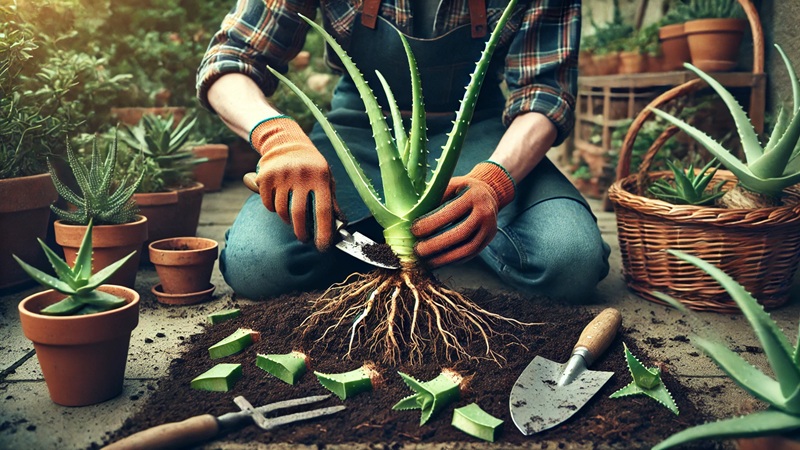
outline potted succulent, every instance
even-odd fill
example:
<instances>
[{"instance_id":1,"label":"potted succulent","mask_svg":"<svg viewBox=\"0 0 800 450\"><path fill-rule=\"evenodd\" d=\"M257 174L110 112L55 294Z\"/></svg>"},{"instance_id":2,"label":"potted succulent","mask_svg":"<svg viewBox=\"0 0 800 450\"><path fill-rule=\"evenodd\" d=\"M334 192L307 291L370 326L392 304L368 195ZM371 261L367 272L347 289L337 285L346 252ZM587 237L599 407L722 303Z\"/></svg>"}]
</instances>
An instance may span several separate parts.
<instances>
[{"instance_id":1,"label":"potted succulent","mask_svg":"<svg viewBox=\"0 0 800 450\"><path fill-rule=\"evenodd\" d=\"M620 61L619 58L624 40L633 35L634 31L633 27L624 21L621 14L618 0L614 0L614 11L612 21L604 24L600 25L591 20L592 25L595 31L596 46L592 58L595 67L597 71L597 75L609 75L618 73Z\"/></svg>"},{"instance_id":2,"label":"potted succulent","mask_svg":"<svg viewBox=\"0 0 800 450\"><path fill-rule=\"evenodd\" d=\"M115 272L134 256L135 251L95 273L92 272L92 225L91 220L85 228L85 233L75 262L71 267L40 240L41 245L57 276L51 276L14 257L20 265L34 280L51 289L28 296L18 306L22 328L26 337L32 341L52 400L58 404L68 406L82 406L101 402L117 396L122 391L126 361L131 332L138 325L139 295L135 290L121 286L104 284Z\"/></svg>"},{"instance_id":3,"label":"potted succulent","mask_svg":"<svg viewBox=\"0 0 800 450\"><path fill-rule=\"evenodd\" d=\"M143 177L143 172L138 172L138 178L131 180L130 173L117 184L113 181L117 163L117 140L112 141L104 160L98 150L97 139L93 139L89 167L67 146L68 162L78 186L77 193L60 180L52 165L48 162L53 183L60 196L72 206L66 210L53 205L51 209L60 219L54 223L56 242L62 246L67 261L74 262L77 257L89 224L95 223L92 264L95 270L100 270L118 260L123 256L141 248L148 235L148 219L138 213L138 209L132 197ZM113 275L109 283L134 288L140 256L138 252Z\"/></svg>"},{"instance_id":4,"label":"potted succulent","mask_svg":"<svg viewBox=\"0 0 800 450\"><path fill-rule=\"evenodd\" d=\"M133 150L142 154L143 158L138 159L139 165L131 166L144 171L144 178L133 197L141 212L149 221L149 239L147 243L164 238L182 236L195 236L198 224L204 189L202 184L194 181L192 176L194 167L205 160L194 156L191 150L190 134L196 123L196 118L185 117L175 125L175 120L172 116L163 117L152 115L145 115L140 123L134 126L127 126L120 130L120 139ZM136 161L135 153L129 152L128 159ZM146 260L149 256L145 246L142 260Z\"/></svg>"},{"instance_id":5,"label":"potted succulent","mask_svg":"<svg viewBox=\"0 0 800 450\"><path fill-rule=\"evenodd\" d=\"M738 58L738 50L748 23L745 17L744 11L737 0L691 0L686 9L686 21L684 26L692 64L703 71L710 72L732 70L737 66Z\"/></svg>"},{"instance_id":6,"label":"potted succulent","mask_svg":"<svg viewBox=\"0 0 800 450\"><path fill-rule=\"evenodd\" d=\"M150 261L154 264L161 282L151 289L160 302L170 304L193 304L209 299L215 287L210 282L211 273L218 255L218 244L215 240L198 237L178 237L159 240L150 243L149 248Z\"/></svg>"}]
</instances>

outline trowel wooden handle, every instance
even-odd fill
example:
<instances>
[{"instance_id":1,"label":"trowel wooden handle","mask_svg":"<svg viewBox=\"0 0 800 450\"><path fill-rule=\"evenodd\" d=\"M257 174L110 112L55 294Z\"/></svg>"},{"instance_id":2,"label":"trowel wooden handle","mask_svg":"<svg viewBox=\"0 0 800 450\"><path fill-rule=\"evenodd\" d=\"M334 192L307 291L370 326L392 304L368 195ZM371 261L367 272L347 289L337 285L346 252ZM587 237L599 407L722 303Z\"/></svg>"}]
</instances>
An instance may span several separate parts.
<instances>
[{"instance_id":1,"label":"trowel wooden handle","mask_svg":"<svg viewBox=\"0 0 800 450\"><path fill-rule=\"evenodd\" d=\"M614 339L622 320L620 312L613 308L607 308L600 313L585 327L580 336L576 345L573 350L573 354L585 348L584 355L588 366L606 350Z\"/></svg>"},{"instance_id":2,"label":"trowel wooden handle","mask_svg":"<svg viewBox=\"0 0 800 450\"><path fill-rule=\"evenodd\" d=\"M219 433L219 425L214 415L207 414L193 417L183 421L164 424L139 432L120 440L105 447L106 450L120 450L173 449L186 448L211 439Z\"/></svg>"}]
</instances>

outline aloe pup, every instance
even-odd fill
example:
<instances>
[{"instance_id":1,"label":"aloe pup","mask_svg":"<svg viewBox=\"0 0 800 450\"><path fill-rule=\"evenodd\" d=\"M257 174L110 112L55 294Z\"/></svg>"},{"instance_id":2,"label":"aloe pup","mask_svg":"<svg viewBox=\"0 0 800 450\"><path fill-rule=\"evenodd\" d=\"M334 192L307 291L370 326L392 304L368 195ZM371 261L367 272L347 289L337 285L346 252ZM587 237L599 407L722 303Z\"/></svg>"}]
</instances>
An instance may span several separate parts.
<instances>
[{"instance_id":1,"label":"aloe pup","mask_svg":"<svg viewBox=\"0 0 800 450\"><path fill-rule=\"evenodd\" d=\"M629 350L626 344L624 344L624 353L629 371L632 377L632 382L614 393L609 398L618 398L635 395L645 395L655 400L663 405L677 415L679 412L677 405L661 379L661 371L659 367L648 368L643 365Z\"/></svg>"},{"instance_id":2,"label":"aloe pup","mask_svg":"<svg viewBox=\"0 0 800 450\"><path fill-rule=\"evenodd\" d=\"M422 382L402 372L398 372L404 381L415 393L402 399L393 406L392 410L408 410L421 409L420 426L424 425L431 417L451 403L459 399L464 379L461 375L453 371L445 369L435 378L429 381Z\"/></svg>"},{"instance_id":3,"label":"aloe pup","mask_svg":"<svg viewBox=\"0 0 800 450\"><path fill-rule=\"evenodd\" d=\"M800 339L793 347L786 336L758 302L737 282L723 271L702 259L674 250L667 250L671 254L700 268L722 285L742 311L758 338L771 368L774 378L762 372L723 344L709 331L691 337L692 343L713 360L729 377L750 394L768 405L768 409L747 415L696 426L677 433L655 446L653 450L662 450L693 441L704 439L726 439L796 433L800 428ZM653 293L660 299L689 315L700 330L704 328L699 318L679 302L664 294Z\"/></svg>"},{"instance_id":4,"label":"aloe pup","mask_svg":"<svg viewBox=\"0 0 800 450\"><path fill-rule=\"evenodd\" d=\"M470 338L476 336L485 342L486 350L482 357L497 360L497 356L490 346L491 320L506 319L482 309L456 292L438 283L420 265L414 252L415 237L410 230L413 221L438 207L455 168L488 66L503 29L517 2L513 0L507 7L491 35L472 76L437 165L430 173L427 161L426 114L424 109L419 71L407 40L400 33L410 69L413 95L410 131L405 130L401 114L390 88L379 72L378 76L388 99L392 125L391 130L372 91L351 59L334 39L321 27L307 18L302 17L314 30L322 35L341 60L354 82L364 103L372 127L385 195L383 200L349 149L322 112L307 95L274 69L269 69L303 100L325 131L362 199L383 229L386 242L400 259L403 268L398 271L377 271L364 275L355 275L327 290L314 306L314 311L304 324L307 331L317 328L332 317L336 325L326 329L321 339L340 325L348 324L351 351L358 343L382 353L378 357L385 362L397 362L407 352L411 361L423 358L423 349L450 358L475 357L466 353L461 335Z\"/></svg>"}]
</instances>

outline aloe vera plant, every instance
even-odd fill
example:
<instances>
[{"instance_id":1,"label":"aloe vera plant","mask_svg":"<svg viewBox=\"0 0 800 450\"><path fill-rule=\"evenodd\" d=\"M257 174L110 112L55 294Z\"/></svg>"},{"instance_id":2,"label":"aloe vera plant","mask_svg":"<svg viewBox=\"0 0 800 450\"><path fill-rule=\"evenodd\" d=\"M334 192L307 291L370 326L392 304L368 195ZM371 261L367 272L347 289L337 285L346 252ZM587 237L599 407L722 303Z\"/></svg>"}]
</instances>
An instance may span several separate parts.
<instances>
[{"instance_id":1,"label":"aloe vera plant","mask_svg":"<svg viewBox=\"0 0 800 450\"><path fill-rule=\"evenodd\" d=\"M712 204L726 193L721 188L730 180L722 180L715 184L711 189L707 190L708 185L716 173L718 166L712 167L716 161L712 160L696 174L692 163L685 171L679 162L673 163L667 159L667 164L674 176L674 185L663 178L656 179L647 190L659 199L675 204L704 205Z\"/></svg>"},{"instance_id":2,"label":"aloe vera plant","mask_svg":"<svg viewBox=\"0 0 800 450\"><path fill-rule=\"evenodd\" d=\"M789 114L782 108L768 141L763 147L745 111L728 90L706 73L688 63L684 64L686 68L694 72L714 89L729 109L735 122L745 157L745 162L740 161L733 153L705 133L672 115L658 109L652 109L653 113L681 129L704 147L738 178L740 186L757 194L764 195L766 199L754 199L749 203L741 203L736 206L755 208L775 204L784 189L800 182L800 147L797 143L800 139L800 83L790 61L780 46L776 46L787 68L791 82L793 97L792 105ZM737 191L733 188L731 194Z\"/></svg>"},{"instance_id":3,"label":"aloe vera plant","mask_svg":"<svg viewBox=\"0 0 800 450\"><path fill-rule=\"evenodd\" d=\"M800 339L793 347L787 337L754 297L742 286L723 271L700 258L674 250L667 250L673 255L702 269L722 285L742 311L759 340L775 378L769 376L755 367L721 342L710 332L691 337L692 343L713 360L729 377L750 394L768 405L768 409L747 415L704 424L684 430L671 436L654 447L654 450L666 449L688 442L704 439L719 439L788 434L800 430ZM700 330L704 328L699 318L676 300L662 293L653 293L659 298L677 308L694 319Z\"/></svg>"},{"instance_id":4,"label":"aloe vera plant","mask_svg":"<svg viewBox=\"0 0 800 450\"><path fill-rule=\"evenodd\" d=\"M332 287L316 303L314 311L305 324L307 332L333 316L337 326L350 321L350 351L357 342L356 335L371 321L377 332L367 332L366 346L384 351L381 357L384 362L396 362L406 349L401 349L401 342L406 342L410 360L423 358L422 349L427 346L430 351L442 351L450 358L467 356L458 334L463 331L469 336L479 335L487 345L486 357L497 360L495 354L489 347L489 336L493 333L485 318L501 318L482 309L459 294L435 283L420 265L413 249L417 238L409 231L414 220L438 207L455 168L487 69L504 27L516 5L516 0L512 0L503 13L491 35L473 73L436 167L429 173L425 114L419 70L409 44L403 35L399 35L406 52L413 92L410 130L406 131L393 93L382 75L378 75L389 103L387 107L391 113L392 131L374 94L351 59L337 42L321 26L302 16L309 26L322 36L339 57L355 84L369 116L378 156L384 195L382 199L352 153L322 112L305 93L284 76L270 68L273 73L303 100L323 128L362 199L384 231L385 240L401 261L402 269L396 272L374 272ZM434 322L436 327L422 327ZM338 327L326 327L327 332Z\"/></svg>"},{"instance_id":5,"label":"aloe vera plant","mask_svg":"<svg viewBox=\"0 0 800 450\"><path fill-rule=\"evenodd\" d=\"M12 255L22 269L36 281L41 284L69 296L41 310L39 314L48 315L82 315L96 313L118 308L126 304L126 300L112 294L96 290L134 255L135 250L123 258L92 274L92 235L93 222L90 220L72 268L40 239L38 241L57 276L55 277L27 264L15 255Z\"/></svg>"},{"instance_id":6,"label":"aloe vera plant","mask_svg":"<svg viewBox=\"0 0 800 450\"><path fill-rule=\"evenodd\" d=\"M645 395L655 400L663 405L677 415L679 412L677 405L661 379L661 372L659 367L646 368L630 351L625 343L624 346L624 353L629 371L632 377L632 382L614 393L609 398L617 398L635 395Z\"/></svg>"},{"instance_id":7,"label":"aloe vera plant","mask_svg":"<svg viewBox=\"0 0 800 450\"><path fill-rule=\"evenodd\" d=\"M408 410L417 409L421 410L420 426L424 425L432 416L452 402L459 399L462 383L464 379L460 374L446 369L435 378L429 381L422 382L402 372L398 372L404 381L415 393L401 400L393 406L392 410Z\"/></svg>"}]
</instances>

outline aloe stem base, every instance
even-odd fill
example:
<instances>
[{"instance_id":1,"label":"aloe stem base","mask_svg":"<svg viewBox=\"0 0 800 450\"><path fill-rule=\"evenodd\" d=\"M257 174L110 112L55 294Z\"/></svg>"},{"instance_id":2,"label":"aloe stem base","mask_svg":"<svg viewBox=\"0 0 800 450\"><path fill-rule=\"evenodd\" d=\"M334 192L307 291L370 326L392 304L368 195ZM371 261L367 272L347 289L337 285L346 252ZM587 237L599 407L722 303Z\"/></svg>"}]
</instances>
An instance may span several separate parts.
<instances>
[{"instance_id":1,"label":"aloe stem base","mask_svg":"<svg viewBox=\"0 0 800 450\"><path fill-rule=\"evenodd\" d=\"M402 361L419 362L424 358L439 357L450 361L475 358L488 359L500 364L504 358L492 349L492 338L498 334L492 329L495 322L504 321L519 326L530 325L485 310L461 294L445 286L420 267L404 263L401 270L378 270L365 274L354 273L342 282L329 287L312 305L311 313L301 326L304 334L322 342L340 339L347 343L346 357L351 357L358 348L369 349L370 357L386 364L394 364ZM479 355L471 355L465 350L475 338L484 342L485 351Z\"/></svg>"}]
</instances>

